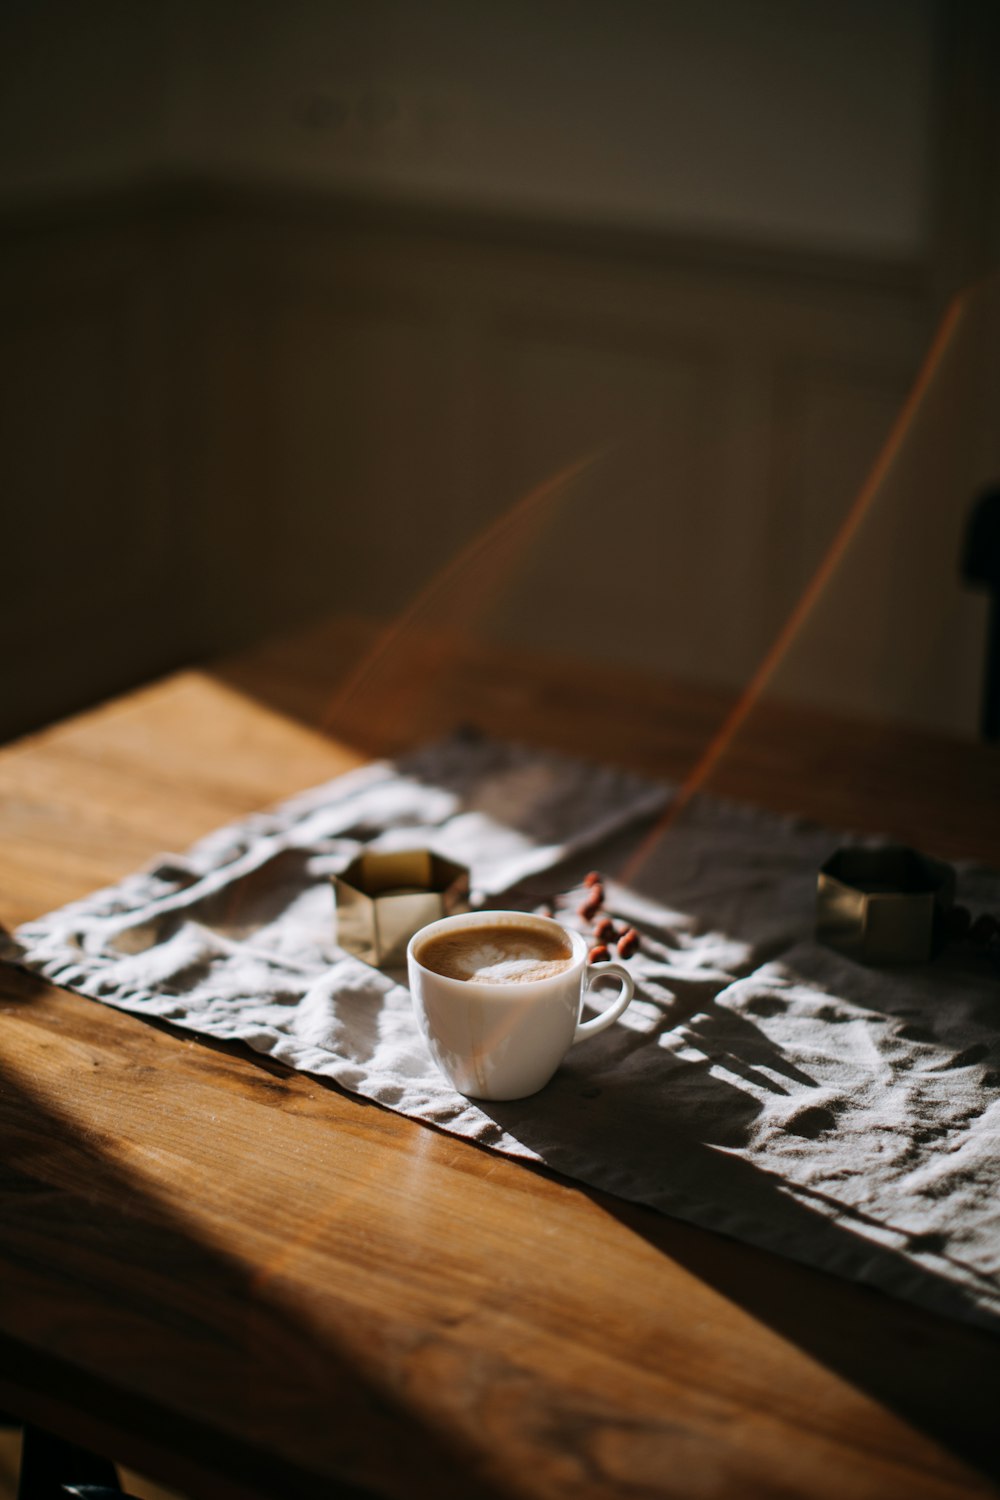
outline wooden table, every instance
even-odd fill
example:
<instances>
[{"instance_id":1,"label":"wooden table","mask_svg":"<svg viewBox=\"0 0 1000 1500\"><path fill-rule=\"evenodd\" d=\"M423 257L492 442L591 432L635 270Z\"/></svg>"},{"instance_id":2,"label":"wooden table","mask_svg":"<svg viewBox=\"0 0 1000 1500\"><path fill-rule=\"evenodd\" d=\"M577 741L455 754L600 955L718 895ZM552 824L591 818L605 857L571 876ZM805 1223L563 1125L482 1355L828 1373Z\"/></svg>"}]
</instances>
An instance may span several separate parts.
<instances>
[{"instance_id":1,"label":"wooden table","mask_svg":"<svg viewBox=\"0 0 1000 1500\"><path fill-rule=\"evenodd\" d=\"M381 1494L397 1497L895 1497L973 1497L999 1492L1000 1339L482 1151L260 1058L108 1009L6 969L0 971L3 1162L0 1186L0 1404L199 1496ZM724 699L630 677L468 649L446 661L433 645L388 653L336 715L336 734L318 731L341 678L369 636L363 624L332 625L211 672L185 672L0 752L0 919L9 926L120 876L163 848L181 848L211 828L463 715L497 730L676 776L689 770L725 706ZM879 827L947 855L966 851L1000 861L996 752L777 711L756 714L721 765L714 787L843 825Z\"/></svg>"}]
</instances>

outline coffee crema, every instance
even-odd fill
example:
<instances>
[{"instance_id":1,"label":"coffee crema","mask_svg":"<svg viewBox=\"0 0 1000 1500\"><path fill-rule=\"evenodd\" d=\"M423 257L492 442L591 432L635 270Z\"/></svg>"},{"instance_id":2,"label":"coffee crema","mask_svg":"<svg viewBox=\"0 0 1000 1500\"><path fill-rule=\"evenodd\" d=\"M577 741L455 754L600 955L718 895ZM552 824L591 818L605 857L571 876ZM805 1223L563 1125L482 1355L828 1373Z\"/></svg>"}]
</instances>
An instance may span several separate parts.
<instances>
[{"instance_id":1,"label":"coffee crema","mask_svg":"<svg viewBox=\"0 0 1000 1500\"><path fill-rule=\"evenodd\" d=\"M553 929L511 923L507 924L475 924L429 936L415 951L415 957L423 967L449 979L487 984L530 983L551 978L568 969L574 960L570 938Z\"/></svg>"}]
</instances>

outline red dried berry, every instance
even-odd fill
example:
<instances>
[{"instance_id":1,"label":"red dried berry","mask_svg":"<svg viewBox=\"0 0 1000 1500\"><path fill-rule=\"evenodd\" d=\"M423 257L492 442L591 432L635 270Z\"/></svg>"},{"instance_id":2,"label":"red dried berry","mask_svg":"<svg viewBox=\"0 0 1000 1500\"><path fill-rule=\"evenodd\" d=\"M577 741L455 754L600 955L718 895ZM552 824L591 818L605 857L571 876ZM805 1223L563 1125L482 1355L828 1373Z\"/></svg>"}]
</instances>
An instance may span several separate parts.
<instances>
[{"instance_id":1,"label":"red dried berry","mask_svg":"<svg viewBox=\"0 0 1000 1500\"><path fill-rule=\"evenodd\" d=\"M602 878L599 872L595 871L590 871L585 877L583 883L586 886L593 886L602 884Z\"/></svg>"},{"instance_id":2,"label":"red dried berry","mask_svg":"<svg viewBox=\"0 0 1000 1500\"><path fill-rule=\"evenodd\" d=\"M602 943L608 943L614 940L618 934L614 923L609 917L603 917L596 924L594 931L595 938Z\"/></svg>"},{"instance_id":3,"label":"red dried berry","mask_svg":"<svg viewBox=\"0 0 1000 1500\"><path fill-rule=\"evenodd\" d=\"M610 953L608 947L603 944L596 944L590 951L588 955L588 963L600 963L609 961L610 957Z\"/></svg>"},{"instance_id":4,"label":"red dried berry","mask_svg":"<svg viewBox=\"0 0 1000 1500\"><path fill-rule=\"evenodd\" d=\"M639 943L639 936L635 928L628 928L617 942L617 953L622 959L627 959L637 950Z\"/></svg>"},{"instance_id":5,"label":"red dried berry","mask_svg":"<svg viewBox=\"0 0 1000 1500\"><path fill-rule=\"evenodd\" d=\"M591 921L600 909L603 899L603 891L598 887L594 887L578 908L579 915L586 921Z\"/></svg>"}]
</instances>

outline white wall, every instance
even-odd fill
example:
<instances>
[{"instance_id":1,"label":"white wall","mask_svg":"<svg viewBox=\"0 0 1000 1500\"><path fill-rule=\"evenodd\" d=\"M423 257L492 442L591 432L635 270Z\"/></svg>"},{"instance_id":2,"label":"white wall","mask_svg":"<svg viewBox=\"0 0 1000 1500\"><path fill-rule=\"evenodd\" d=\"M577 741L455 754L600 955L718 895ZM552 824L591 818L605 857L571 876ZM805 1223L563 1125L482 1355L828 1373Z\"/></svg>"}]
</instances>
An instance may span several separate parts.
<instances>
[{"instance_id":1,"label":"white wall","mask_svg":"<svg viewBox=\"0 0 1000 1500\"><path fill-rule=\"evenodd\" d=\"M925 249L935 0L513 0L170 0L157 6L113 0L52 0L6 7L0 25L0 182L6 195L36 194L163 173L193 172L388 195L885 257L917 257Z\"/></svg>"},{"instance_id":2,"label":"white wall","mask_svg":"<svg viewBox=\"0 0 1000 1500\"><path fill-rule=\"evenodd\" d=\"M0 627L21 631L12 704L26 723L65 709L85 678L97 696L189 653L211 653L286 624L304 610L399 607L445 555L543 477L605 440L619 445L575 513L565 578L594 577L608 658L734 686L747 680L818 564L898 412L936 322L928 140L944 68L934 42L945 8L929 0L280 0L27 1L0 7L0 205L185 175L341 194L336 213L302 213L299 194L168 195L137 215L27 217L5 246L0 304L10 441L0 453L17 555L47 554L44 624L33 607L36 574L18 575L0 602ZM978 355L954 366L905 463L898 465L775 686L851 713L973 734L979 694L985 606L956 577L961 526L977 486L996 477L990 380L999 304L968 319L984 335ZM448 217L350 213L350 192L663 231L648 247L623 236L448 233ZM508 614L531 642L550 629L554 647L579 645L576 617L534 573L509 589ZM123 603L141 612L165 568L185 606L124 632ZM959 147L979 131L974 110L950 148L965 192L985 199ZM694 255L674 235L710 235L729 254ZM117 588L93 588L124 549Z\"/></svg>"}]
</instances>

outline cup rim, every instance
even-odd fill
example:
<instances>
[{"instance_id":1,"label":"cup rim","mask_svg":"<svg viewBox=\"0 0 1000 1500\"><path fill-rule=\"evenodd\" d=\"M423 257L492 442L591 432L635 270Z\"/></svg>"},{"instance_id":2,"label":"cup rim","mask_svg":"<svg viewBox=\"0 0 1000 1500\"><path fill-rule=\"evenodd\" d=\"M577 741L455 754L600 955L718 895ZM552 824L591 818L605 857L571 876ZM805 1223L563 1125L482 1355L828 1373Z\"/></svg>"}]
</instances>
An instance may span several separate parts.
<instances>
[{"instance_id":1,"label":"cup rim","mask_svg":"<svg viewBox=\"0 0 1000 1500\"><path fill-rule=\"evenodd\" d=\"M528 986L541 988L563 984L585 964L588 951L587 937L553 918L530 912L522 912L510 909L490 909L451 914L427 923L412 936L407 946L406 955L408 963L413 963L423 974L432 975L435 981L467 991L470 981L443 975L423 964L416 955L415 945L438 929L456 926L501 925L519 920L546 926L556 926L571 942L572 958L567 968L546 978L528 981L523 980L488 984L482 987L499 992L515 987L521 992Z\"/></svg>"}]
</instances>

